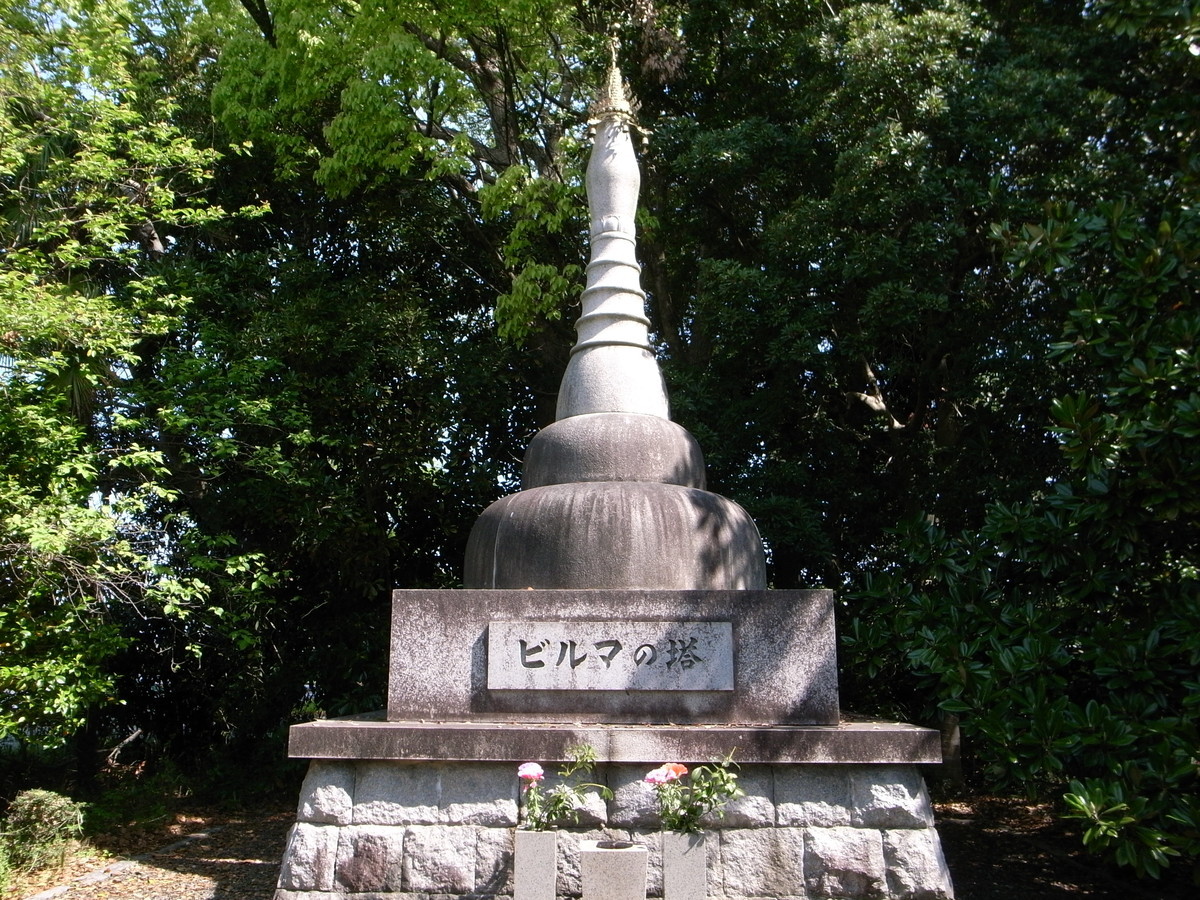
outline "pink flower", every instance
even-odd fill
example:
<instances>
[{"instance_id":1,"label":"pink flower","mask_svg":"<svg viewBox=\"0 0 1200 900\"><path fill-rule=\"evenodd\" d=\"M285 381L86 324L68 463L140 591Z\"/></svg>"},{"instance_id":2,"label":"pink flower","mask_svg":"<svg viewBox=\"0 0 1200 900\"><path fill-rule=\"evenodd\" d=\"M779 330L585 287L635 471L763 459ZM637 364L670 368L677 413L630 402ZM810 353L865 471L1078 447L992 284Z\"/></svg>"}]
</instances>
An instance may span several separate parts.
<instances>
[{"instance_id":1,"label":"pink flower","mask_svg":"<svg viewBox=\"0 0 1200 900\"><path fill-rule=\"evenodd\" d=\"M645 776L644 781L653 784L664 784L675 781L688 773L688 769L681 764L675 763L670 763L662 765L658 768L651 771Z\"/></svg>"},{"instance_id":2,"label":"pink flower","mask_svg":"<svg viewBox=\"0 0 1200 900\"><path fill-rule=\"evenodd\" d=\"M518 769L518 775L519 779L531 782L541 782L544 778L543 768L537 763L533 762L528 762L520 765Z\"/></svg>"}]
</instances>

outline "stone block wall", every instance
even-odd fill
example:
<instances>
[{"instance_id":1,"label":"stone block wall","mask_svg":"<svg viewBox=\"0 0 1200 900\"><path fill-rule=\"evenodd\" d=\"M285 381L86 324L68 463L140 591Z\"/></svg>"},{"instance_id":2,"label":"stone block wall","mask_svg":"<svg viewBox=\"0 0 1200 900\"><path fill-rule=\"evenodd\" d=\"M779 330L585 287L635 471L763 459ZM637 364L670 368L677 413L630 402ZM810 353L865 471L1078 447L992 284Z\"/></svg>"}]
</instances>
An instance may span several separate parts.
<instances>
[{"instance_id":1,"label":"stone block wall","mask_svg":"<svg viewBox=\"0 0 1200 900\"><path fill-rule=\"evenodd\" d=\"M512 847L519 806L515 764L316 760L311 763L285 853L275 900L400 900L510 897L512 893ZM923 780L914 765L742 765L738 779L746 794L707 826L708 892L709 898L799 900L947 900L954 897ZM661 896L660 838L651 789L641 781L651 765L610 764L594 776L614 792L609 802L594 796L576 824L559 829L558 897L580 897L579 845L582 840L632 839L649 847L648 895Z\"/></svg>"}]
</instances>

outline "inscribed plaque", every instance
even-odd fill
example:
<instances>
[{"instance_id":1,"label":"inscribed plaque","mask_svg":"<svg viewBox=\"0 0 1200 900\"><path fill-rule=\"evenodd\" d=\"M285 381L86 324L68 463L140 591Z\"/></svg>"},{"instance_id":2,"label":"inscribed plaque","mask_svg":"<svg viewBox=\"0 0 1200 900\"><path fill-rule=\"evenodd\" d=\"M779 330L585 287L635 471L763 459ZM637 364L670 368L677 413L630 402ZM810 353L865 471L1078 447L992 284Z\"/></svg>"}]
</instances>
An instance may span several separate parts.
<instances>
[{"instance_id":1,"label":"inscribed plaque","mask_svg":"<svg viewBox=\"0 0 1200 900\"><path fill-rule=\"evenodd\" d=\"M733 635L731 622L688 621L632 621L620 622L575 620L554 622L520 621L492 621L488 627L487 687L492 690L647 691L732 691L734 687Z\"/></svg>"}]
</instances>

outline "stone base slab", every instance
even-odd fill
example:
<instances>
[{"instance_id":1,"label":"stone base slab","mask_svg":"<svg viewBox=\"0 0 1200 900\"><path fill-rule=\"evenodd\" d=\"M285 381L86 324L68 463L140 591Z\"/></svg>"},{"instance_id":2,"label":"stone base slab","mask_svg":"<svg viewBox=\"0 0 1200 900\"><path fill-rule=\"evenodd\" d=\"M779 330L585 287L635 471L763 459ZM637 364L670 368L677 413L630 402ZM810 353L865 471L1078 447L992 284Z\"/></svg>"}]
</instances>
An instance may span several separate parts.
<instances>
[{"instance_id":1,"label":"stone base slab","mask_svg":"<svg viewBox=\"0 0 1200 900\"><path fill-rule=\"evenodd\" d=\"M867 720L846 721L834 726L624 725L494 722L386 722L376 718L327 719L290 727L289 754L293 758L346 759L525 761L561 761L568 758L568 749L585 743L594 748L600 761L651 763L720 759L733 750L738 763L893 764L935 764L941 762L940 734L936 730L900 723Z\"/></svg>"},{"instance_id":2,"label":"stone base slab","mask_svg":"<svg viewBox=\"0 0 1200 900\"><path fill-rule=\"evenodd\" d=\"M424 763L389 761L316 760L311 764L285 854L275 900L409 900L512 897L513 842L518 816L519 789L514 765L495 763ZM725 816L707 821L707 897L722 900L771 897L789 900L951 900L953 893L922 777L912 765L746 765L738 769L745 796L728 805ZM581 896L580 851L585 840L634 840L649 850L648 896L662 896L661 836L651 787L642 781L649 766L611 764L600 767L592 779L612 789L612 800L590 799L576 824L563 823L558 832L556 896L569 899Z\"/></svg>"}]
</instances>

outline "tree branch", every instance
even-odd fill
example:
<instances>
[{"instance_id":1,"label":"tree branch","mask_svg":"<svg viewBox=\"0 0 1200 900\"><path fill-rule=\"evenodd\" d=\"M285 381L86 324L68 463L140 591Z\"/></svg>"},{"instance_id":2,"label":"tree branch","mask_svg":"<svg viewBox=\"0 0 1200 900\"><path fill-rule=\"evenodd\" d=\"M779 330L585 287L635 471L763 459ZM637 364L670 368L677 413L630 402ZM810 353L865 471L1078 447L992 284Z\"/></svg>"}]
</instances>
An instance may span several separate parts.
<instances>
[{"instance_id":1,"label":"tree branch","mask_svg":"<svg viewBox=\"0 0 1200 900\"><path fill-rule=\"evenodd\" d=\"M865 357L862 361L867 388L866 392L848 391L846 395L848 399L856 399L860 401L873 411L885 415L889 420L888 425L889 429L894 431L903 430L906 426L894 417L888 408L876 375Z\"/></svg>"},{"instance_id":2,"label":"tree branch","mask_svg":"<svg viewBox=\"0 0 1200 900\"><path fill-rule=\"evenodd\" d=\"M277 41L272 17L265 0L240 0L242 6L258 26L264 38L271 47L277 47Z\"/></svg>"}]
</instances>

